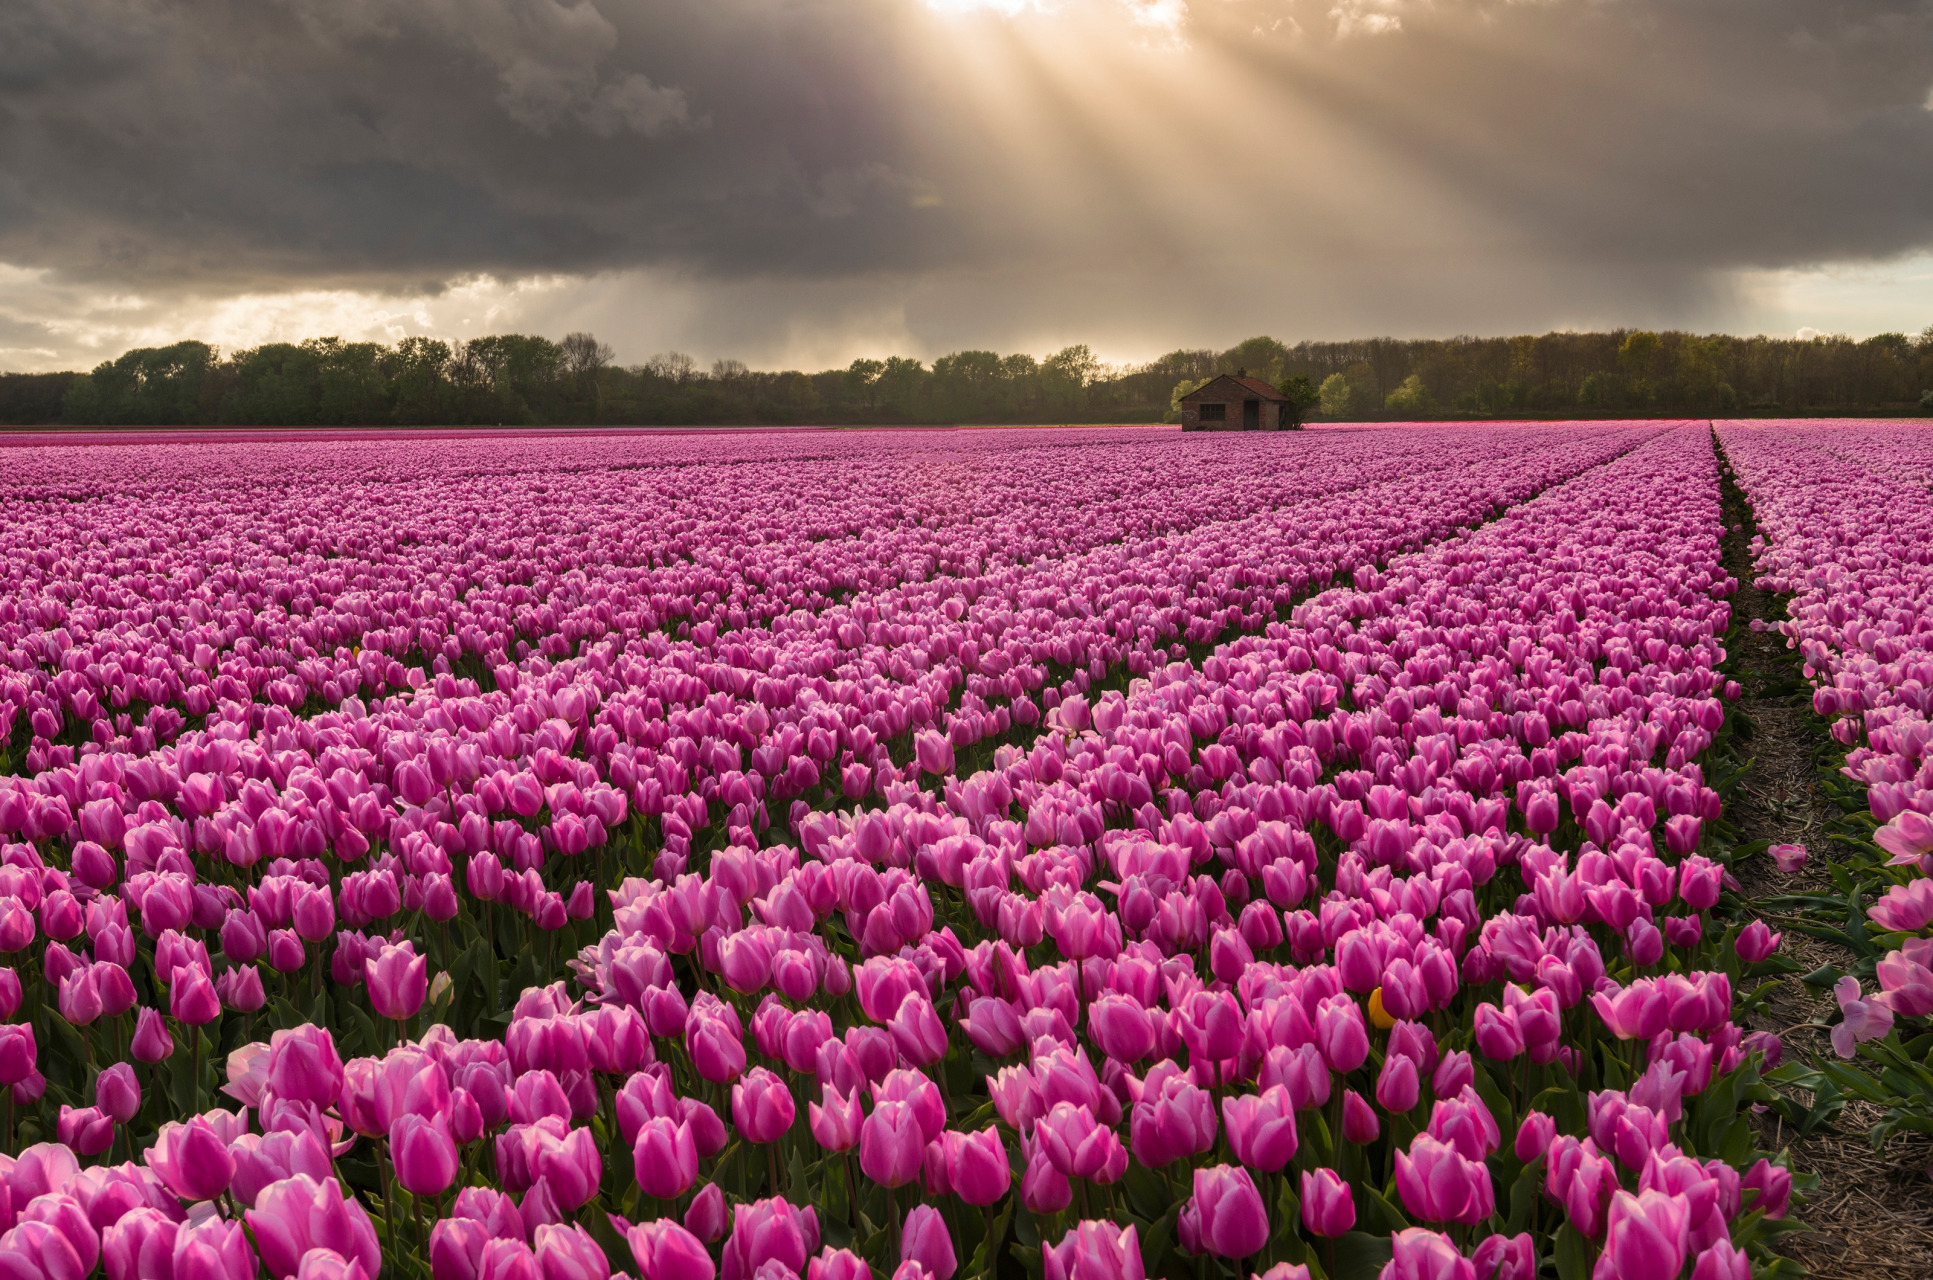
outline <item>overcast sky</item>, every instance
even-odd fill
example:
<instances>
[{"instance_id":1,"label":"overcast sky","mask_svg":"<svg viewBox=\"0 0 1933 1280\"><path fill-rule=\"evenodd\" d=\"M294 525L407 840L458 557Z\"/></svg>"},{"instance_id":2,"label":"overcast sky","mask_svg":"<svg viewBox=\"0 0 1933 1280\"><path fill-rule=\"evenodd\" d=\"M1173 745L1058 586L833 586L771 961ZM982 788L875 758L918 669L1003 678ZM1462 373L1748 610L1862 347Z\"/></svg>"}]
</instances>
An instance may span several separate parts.
<instances>
[{"instance_id":1,"label":"overcast sky","mask_svg":"<svg viewBox=\"0 0 1933 1280\"><path fill-rule=\"evenodd\" d=\"M632 363L669 348L768 367L841 365L860 354L936 355L967 346L1043 353L1082 340L1116 363L1267 332L1283 339L1507 333L1626 325L1754 332L1920 330L1933 316L1933 7L1843 0L1065 0L8 0L0 6L0 369L85 367L129 347L199 336L228 348L325 333L380 339L590 328Z\"/></svg>"}]
</instances>

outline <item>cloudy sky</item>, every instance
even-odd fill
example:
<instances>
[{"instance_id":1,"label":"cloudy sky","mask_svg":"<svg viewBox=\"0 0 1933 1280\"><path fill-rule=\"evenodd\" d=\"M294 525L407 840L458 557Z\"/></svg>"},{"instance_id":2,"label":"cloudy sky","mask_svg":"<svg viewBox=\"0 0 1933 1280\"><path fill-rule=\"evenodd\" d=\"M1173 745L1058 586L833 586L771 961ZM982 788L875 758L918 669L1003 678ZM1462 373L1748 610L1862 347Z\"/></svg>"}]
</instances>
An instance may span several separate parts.
<instances>
[{"instance_id":1,"label":"cloudy sky","mask_svg":"<svg viewBox=\"0 0 1933 1280\"><path fill-rule=\"evenodd\" d=\"M670 348L770 367L839 365L862 353L932 356L965 346L1043 352L1080 340L1119 363L1268 332L1282 338L1498 333L1638 325L1753 332L1916 330L1933 322L1933 6L1841 0L365 0L9 0L0 6L0 369L85 367L130 346L196 336L230 347L324 333L375 338L591 328L630 362Z\"/></svg>"}]
</instances>

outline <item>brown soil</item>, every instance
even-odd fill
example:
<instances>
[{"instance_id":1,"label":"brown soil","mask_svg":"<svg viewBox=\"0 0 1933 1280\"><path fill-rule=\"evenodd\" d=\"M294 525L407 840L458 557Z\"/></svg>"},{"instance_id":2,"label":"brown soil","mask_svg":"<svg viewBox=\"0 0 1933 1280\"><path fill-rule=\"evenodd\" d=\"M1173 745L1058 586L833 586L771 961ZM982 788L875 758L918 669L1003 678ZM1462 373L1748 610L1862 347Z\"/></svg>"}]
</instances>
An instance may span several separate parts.
<instances>
[{"instance_id":1,"label":"brown soil","mask_svg":"<svg viewBox=\"0 0 1933 1280\"><path fill-rule=\"evenodd\" d=\"M1796 1142L1775 1113L1763 1114L1761 1144L1771 1151L1790 1146L1794 1167L1818 1174L1821 1185L1796 1212L1811 1229L1784 1237L1780 1249L1820 1277L1933 1277L1933 1141L1921 1135L1897 1134L1881 1152L1873 1152L1865 1133L1879 1113L1865 1103L1852 1103L1830 1128ZM1777 690L1793 660L1778 631L1753 632L1742 627L1733 633L1743 695L1735 707L1751 720L1753 734L1740 748L1752 764L1727 809L1743 840L1803 844L1811 851L1812 863L1798 875L1782 875L1769 857L1755 856L1734 868L1749 899L1796 892L1834 892L1821 865L1831 852L1824 833L1835 812L1815 784L1815 755L1820 727L1804 697ZM1786 977L1753 1022L1783 1035L1786 1061L1816 1060L1833 1052L1822 1023L1833 1021L1837 1007L1830 992ZM1775 622L1785 616L1784 601L1752 585L1747 514L1728 484L1727 568L1742 584L1732 603L1742 617ZM1840 947L1787 930L1781 952L1796 959L1806 973L1826 964L1846 965L1852 956Z\"/></svg>"}]
</instances>

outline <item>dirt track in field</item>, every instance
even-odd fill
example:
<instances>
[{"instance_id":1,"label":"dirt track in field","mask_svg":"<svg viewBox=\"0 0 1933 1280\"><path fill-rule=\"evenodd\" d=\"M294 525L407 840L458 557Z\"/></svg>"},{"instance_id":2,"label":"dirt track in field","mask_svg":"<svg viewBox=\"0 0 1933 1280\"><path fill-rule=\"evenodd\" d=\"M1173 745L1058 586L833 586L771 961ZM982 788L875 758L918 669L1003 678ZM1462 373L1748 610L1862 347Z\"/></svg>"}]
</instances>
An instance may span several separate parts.
<instances>
[{"instance_id":1,"label":"dirt track in field","mask_svg":"<svg viewBox=\"0 0 1933 1280\"><path fill-rule=\"evenodd\" d=\"M1873 1152L1865 1133L1879 1113L1865 1103L1852 1103L1841 1112L1833 1128L1797 1142L1775 1114L1761 1116L1761 1144L1772 1151L1791 1146L1794 1166L1818 1174L1821 1186L1795 1212L1811 1229L1785 1237L1781 1250L1822 1278L1853 1280L1868 1277L1933 1277L1933 1140L1919 1135L1897 1134L1882 1152ZM1782 633L1734 631L1744 693L1733 709L1750 718L1753 734L1739 749L1753 761L1727 812L1745 840L1805 844L1813 862L1796 876L1780 873L1769 857L1753 856L1735 869L1748 897L1759 898L1798 891L1833 892L1819 864L1831 854L1823 836L1834 811L1815 785L1815 761L1823 730L1804 695L1783 692L1792 658ZM1783 1035L1786 1061L1815 1059L1833 1053L1825 1031L1806 1024L1833 1020L1837 1009L1830 994L1792 977L1785 979L1754 1025ZM1749 510L1727 484L1727 568L1742 584L1732 603L1742 617L1774 624L1785 616L1784 601L1752 585ZM1851 959L1843 948L1788 931L1781 948L1808 971Z\"/></svg>"}]
</instances>

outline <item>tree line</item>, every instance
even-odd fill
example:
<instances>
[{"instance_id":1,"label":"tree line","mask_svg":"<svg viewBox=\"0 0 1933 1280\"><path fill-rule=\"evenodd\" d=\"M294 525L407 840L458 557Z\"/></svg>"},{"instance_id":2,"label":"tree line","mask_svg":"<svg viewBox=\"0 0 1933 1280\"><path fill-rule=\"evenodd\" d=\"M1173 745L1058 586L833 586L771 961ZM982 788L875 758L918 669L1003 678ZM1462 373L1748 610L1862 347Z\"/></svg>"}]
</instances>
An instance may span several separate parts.
<instances>
[{"instance_id":1,"label":"tree line","mask_svg":"<svg viewBox=\"0 0 1933 1280\"><path fill-rule=\"evenodd\" d=\"M1933 325L1917 336L1889 333L1858 341L1841 336L1792 339L1624 330L1499 338L1397 339L1288 343L1257 336L1227 349L1181 349L1140 365L1106 366L1081 344L1045 357L962 350L926 363L912 358L858 359L842 370L758 372L733 359L702 368L691 357L671 352L638 365L618 365L611 347L582 332L557 340L511 333L455 342L412 336L392 345L321 338L223 352L199 340L131 350L84 373L0 374L0 423L19 425L311 425L1024 423L1175 420L1179 397L1217 374L1243 372L1290 389L1315 418L1335 420L1544 416L1871 414L1933 410Z\"/></svg>"}]
</instances>

